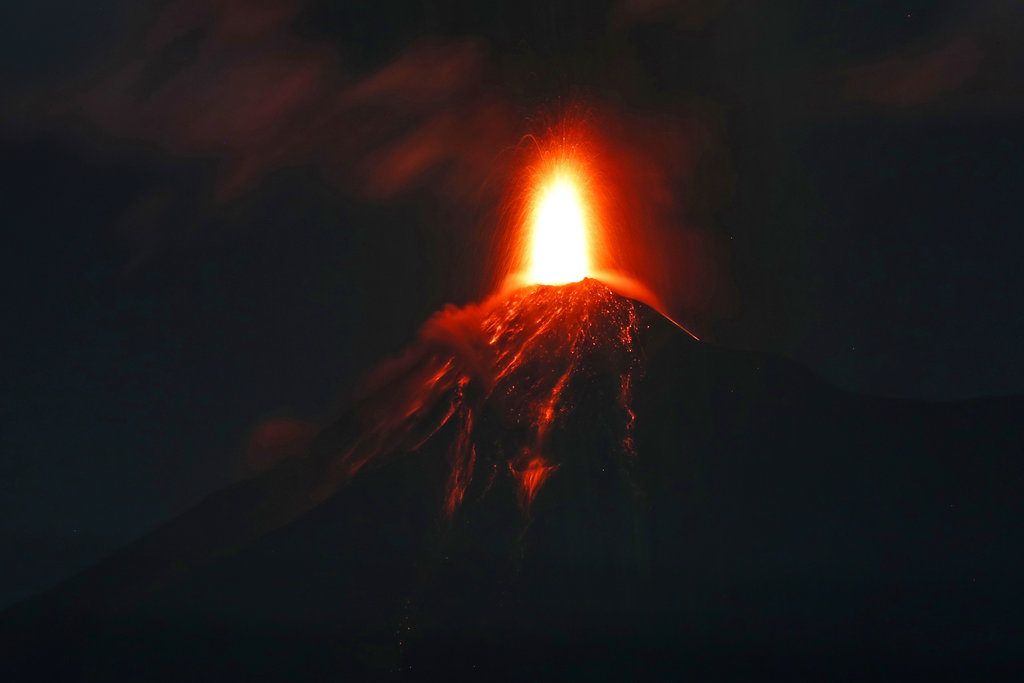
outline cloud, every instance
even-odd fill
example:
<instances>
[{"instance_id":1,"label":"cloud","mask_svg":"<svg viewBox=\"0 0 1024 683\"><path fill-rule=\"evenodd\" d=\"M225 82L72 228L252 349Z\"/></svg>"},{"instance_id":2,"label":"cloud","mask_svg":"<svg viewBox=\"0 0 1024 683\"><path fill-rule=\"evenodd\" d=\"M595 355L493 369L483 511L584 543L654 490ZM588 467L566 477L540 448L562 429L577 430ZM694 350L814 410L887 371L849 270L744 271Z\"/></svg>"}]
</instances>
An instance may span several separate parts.
<instances>
[{"instance_id":1,"label":"cloud","mask_svg":"<svg viewBox=\"0 0 1024 683\"><path fill-rule=\"evenodd\" d=\"M299 456L305 453L320 428L315 422L285 417L279 417L265 420L256 425L250 432L243 455L242 474L249 475L270 469L285 459Z\"/></svg>"},{"instance_id":2,"label":"cloud","mask_svg":"<svg viewBox=\"0 0 1024 683\"><path fill-rule=\"evenodd\" d=\"M180 0L166 6L138 44L92 85L57 109L83 117L111 137L152 143L169 154L220 160L217 195L226 199L251 189L270 171L284 166L317 165L333 178L371 196L386 197L400 192L435 170L441 170L443 185L451 191L467 179L479 178L491 150L509 135L509 116L500 103L479 93L485 55L473 41L421 41L409 46L377 70L365 75L346 68L337 52L328 45L300 38L290 27L300 4L284 2L257 5L231 0L206 4Z\"/></svg>"},{"instance_id":3,"label":"cloud","mask_svg":"<svg viewBox=\"0 0 1024 683\"><path fill-rule=\"evenodd\" d=\"M983 52L976 42L967 37L958 37L933 50L910 57L898 57L848 70L846 91L850 97L875 103L902 106L909 106L927 103L961 87L976 73L983 59Z\"/></svg>"}]
</instances>

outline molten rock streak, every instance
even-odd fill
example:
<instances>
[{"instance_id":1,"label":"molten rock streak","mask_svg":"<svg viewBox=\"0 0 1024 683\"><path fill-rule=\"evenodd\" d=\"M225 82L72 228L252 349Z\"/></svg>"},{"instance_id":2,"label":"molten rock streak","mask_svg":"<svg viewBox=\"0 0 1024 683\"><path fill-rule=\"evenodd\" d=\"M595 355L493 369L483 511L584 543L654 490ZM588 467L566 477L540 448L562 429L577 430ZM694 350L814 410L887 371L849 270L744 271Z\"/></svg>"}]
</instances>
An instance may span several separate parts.
<instances>
[{"instance_id":1,"label":"molten rock streak","mask_svg":"<svg viewBox=\"0 0 1024 683\"><path fill-rule=\"evenodd\" d=\"M416 451L434 437L448 440L450 471L443 506L451 517L468 497L485 495L501 476L514 480L522 510L527 511L543 485L573 453L591 457L628 459L633 455L631 393L640 365L635 341L639 326L637 305L594 280L588 279L562 286L536 285L498 296L479 306L445 310L423 327L419 341L403 356L384 368L371 382L372 392L362 404L358 433L340 461L339 479L348 479L365 466L397 453Z\"/></svg>"}]
</instances>

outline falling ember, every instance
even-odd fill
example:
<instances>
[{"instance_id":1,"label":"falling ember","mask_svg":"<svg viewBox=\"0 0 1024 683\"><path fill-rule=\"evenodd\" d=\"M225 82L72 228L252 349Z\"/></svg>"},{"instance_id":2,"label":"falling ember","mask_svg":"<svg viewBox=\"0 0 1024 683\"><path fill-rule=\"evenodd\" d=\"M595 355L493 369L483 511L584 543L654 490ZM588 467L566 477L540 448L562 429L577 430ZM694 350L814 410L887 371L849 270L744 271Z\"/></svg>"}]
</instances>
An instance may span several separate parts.
<instances>
[{"instance_id":1,"label":"falling ember","mask_svg":"<svg viewBox=\"0 0 1024 683\"><path fill-rule=\"evenodd\" d=\"M569 169L561 168L555 170L551 178L538 192L538 199L531 218L528 281L539 284L562 284L579 281L590 274L590 260L588 240L588 223L585 208L576 177Z\"/></svg>"}]
</instances>

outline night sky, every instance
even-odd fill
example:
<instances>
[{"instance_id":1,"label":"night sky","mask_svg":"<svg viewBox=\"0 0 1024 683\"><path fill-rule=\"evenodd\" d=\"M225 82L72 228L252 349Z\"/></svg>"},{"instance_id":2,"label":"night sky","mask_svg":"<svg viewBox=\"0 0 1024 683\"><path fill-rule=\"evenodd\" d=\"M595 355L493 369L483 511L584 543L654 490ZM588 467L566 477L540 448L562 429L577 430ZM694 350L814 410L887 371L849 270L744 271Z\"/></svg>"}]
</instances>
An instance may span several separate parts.
<instances>
[{"instance_id":1,"label":"night sky","mask_svg":"<svg viewBox=\"0 0 1024 683\"><path fill-rule=\"evenodd\" d=\"M538 110L578 100L640 128L652 121L673 134L638 150L664 162L678 231L669 240L686 253L663 295L676 315L716 345L781 353L850 391L931 400L1014 394L1024 391L1022 232L1024 9L1012 0L969 2L794 2L660 1L521 3L172 1L168 3L52 1L8 4L0 11L3 181L4 366L0 530L9 553L0 570L0 606L42 589L93 562L210 493L288 453L339 407L372 365L405 346L422 322L446 303L476 301L488 292L501 187L503 153L527 131Z\"/></svg>"}]
</instances>

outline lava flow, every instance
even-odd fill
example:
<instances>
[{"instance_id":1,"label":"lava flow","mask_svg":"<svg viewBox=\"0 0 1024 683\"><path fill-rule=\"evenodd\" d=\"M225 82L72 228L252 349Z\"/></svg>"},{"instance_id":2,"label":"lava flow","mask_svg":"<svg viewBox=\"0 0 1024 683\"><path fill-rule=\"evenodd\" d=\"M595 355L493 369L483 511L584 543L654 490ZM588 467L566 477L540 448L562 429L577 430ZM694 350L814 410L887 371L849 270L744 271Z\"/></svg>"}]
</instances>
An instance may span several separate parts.
<instances>
[{"instance_id":1,"label":"lava flow","mask_svg":"<svg viewBox=\"0 0 1024 683\"><path fill-rule=\"evenodd\" d=\"M422 328L419 340L402 357L383 367L371 383L372 391L361 407L357 435L340 460L339 478L348 479L365 466L390 455L414 451L444 432L448 441L449 473L443 508L450 518L469 497L483 497L502 476L515 482L519 504L526 513L543 486L570 457L628 459L633 455L631 392L641 367L635 338L640 330L637 304L594 278L594 250L599 224L588 193L589 183L583 166L569 154L561 153L533 168L520 227L521 270L510 279L513 284L481 304L444 310Z\"/></svg>"}]
</instances>

